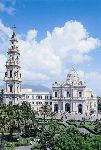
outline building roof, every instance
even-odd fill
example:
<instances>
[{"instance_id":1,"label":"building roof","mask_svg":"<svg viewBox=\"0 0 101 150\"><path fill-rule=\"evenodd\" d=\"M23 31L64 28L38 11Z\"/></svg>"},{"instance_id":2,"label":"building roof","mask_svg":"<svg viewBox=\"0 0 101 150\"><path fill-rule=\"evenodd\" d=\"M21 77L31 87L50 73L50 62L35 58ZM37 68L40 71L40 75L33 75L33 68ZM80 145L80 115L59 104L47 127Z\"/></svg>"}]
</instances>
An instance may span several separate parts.
<instances>
[{"instance_id":1,"label":"building roof","mask_svg":"<svg viewBox=\"0 0 101 150\"><path fill-rule=\"evenodd\" d=\"M33 95L31 94L38 95L50 95L52 93L48 92L36 92L31 90L33 89L21 89L22 94L29 94Z\"/></svg>"}]
</instances>

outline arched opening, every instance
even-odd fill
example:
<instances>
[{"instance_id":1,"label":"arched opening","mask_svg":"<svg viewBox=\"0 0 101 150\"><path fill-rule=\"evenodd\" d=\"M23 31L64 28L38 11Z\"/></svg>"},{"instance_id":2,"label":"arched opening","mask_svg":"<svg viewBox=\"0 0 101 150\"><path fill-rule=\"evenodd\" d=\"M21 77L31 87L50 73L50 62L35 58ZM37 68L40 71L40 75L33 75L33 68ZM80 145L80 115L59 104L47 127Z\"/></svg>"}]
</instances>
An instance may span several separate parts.
<instances>
[{"instance_id":1,"label":"arched opening","mask_svg":"<svg viewBox=\"0 0 101 150\"><path fill-rule=\"evenodd\" d=\"M58 114L58 104L54 104L54 112L57 112Z\"/></svg>"},{"instance_id":2,"label":"arched opening","mask_svg":"<svg viewBox=\"0 0 101 150\"><path fill-rule=\"evenodd\" d=\"M67 103L65 105L65 111L70 113L70 105L71 104Z\"/></svg>"},{"instance_id":3,"label":"arched opening","mask_svg":"<svg viewBox=\"0 0 101 150\"><path fill-rule=\"evenodd\" d=\"M78 113L81 113L82 115L82 104L79 104L78 107Z\"/></svg>"}]
</instances>

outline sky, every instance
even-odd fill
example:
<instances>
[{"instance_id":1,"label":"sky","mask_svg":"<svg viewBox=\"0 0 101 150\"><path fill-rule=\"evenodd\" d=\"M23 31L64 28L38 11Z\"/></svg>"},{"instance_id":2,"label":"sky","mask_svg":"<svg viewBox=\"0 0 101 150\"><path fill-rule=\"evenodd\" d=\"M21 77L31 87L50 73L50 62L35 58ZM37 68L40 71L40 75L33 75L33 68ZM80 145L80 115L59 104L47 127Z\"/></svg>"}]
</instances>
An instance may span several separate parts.
<instances>
[{"instance_id":1,"label":"sky","mask_svg":"<svg viewBox=\"0 0 101 150\"><path fill-rule=\"evenodd\" d=\"M0 0L0 77L1 85L4 76L5 68L5 63L7 59L7 52L9 45L9 39L12 33L12 29L11 27L15 24L17 28L16 29L17 36L19 43L18 45L21 52L21 61L22 71L23 83L32 84L41 84L50 87L54 81L65 82L68 71L69 71L73 65L77 71L79 75L81 80L85 81L87 86L94 91L97 95L101 95L101 63L100 59L101 55L101 0Z\"/></svg>"}]
</instances>

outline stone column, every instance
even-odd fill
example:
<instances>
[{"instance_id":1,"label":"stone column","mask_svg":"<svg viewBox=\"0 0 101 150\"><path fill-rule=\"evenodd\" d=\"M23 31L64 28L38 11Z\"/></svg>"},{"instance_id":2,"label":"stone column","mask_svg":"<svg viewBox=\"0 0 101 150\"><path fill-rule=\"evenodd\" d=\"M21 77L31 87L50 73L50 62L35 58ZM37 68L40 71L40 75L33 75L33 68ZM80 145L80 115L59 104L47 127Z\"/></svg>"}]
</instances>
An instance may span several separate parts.
<instances>
[{"instance_id":1,"label":"stone column","mask_svg":"<svg viewBox=\"0 0 101 150\"><path fill-rule=\"evenodd\" d=\"M71 87L71 104L70 102L71 114L73 111L73 89Z\"/></svg>"},{"instance_id":2,"label":"stone column","mask_svg":"<svg viewBox=\"0 0 101 150\"><path fill-rule=\"evenodd\" d=\"M62 112L61 111L61 101L58 101L58 113Z\"/></svg>"},{"instance_id":3,"label":"stone column","mask_svg":"<svg viewBox=\"0 0 101 150\"><path fill-rule=\"evenodd\" d=\"M65 102L63 102L63 110L65 113Z\"/></svg>"},{"instance_id":4,"label":"stone column","mask_svg":"<svg viewBox=\"0 0 101 150\"><path fill-rule=\"evenodd\" d=\"M52 100L52 112L54 112L54 102Z\"/></svg>"}]
</instances>

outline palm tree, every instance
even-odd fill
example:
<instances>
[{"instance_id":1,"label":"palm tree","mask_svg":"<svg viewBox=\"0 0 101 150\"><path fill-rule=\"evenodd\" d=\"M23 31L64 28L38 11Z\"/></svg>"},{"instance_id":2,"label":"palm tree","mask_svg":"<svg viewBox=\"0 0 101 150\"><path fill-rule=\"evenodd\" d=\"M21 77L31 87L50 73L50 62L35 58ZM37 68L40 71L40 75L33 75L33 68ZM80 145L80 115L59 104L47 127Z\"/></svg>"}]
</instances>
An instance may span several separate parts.
<instances>
[{"instance_id":1,"label":"palm tree","mask_svg":"<svg viewBox=\"0 0 101 150\"><path fill-rule=\"evenodd\" d=\"M45 116L43 118L45 123L46 117L46 116L50 114L50 108L49 110L48 105L42 105L41 109L40 110L41 115Z\"/></svg>"},{"instance_id":2,"label":"palm tree","mask_svg":"<svg viewBox=\"0 0 101 150\"><path fill-rule=\"evenodd\" d=\"M51 112L53 111L50 112L51 122L53 120L56 114L56 112Z\"/></svg>"}]
</instances>

